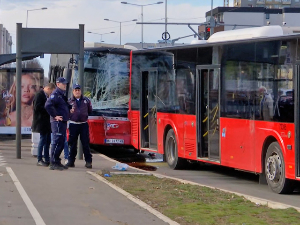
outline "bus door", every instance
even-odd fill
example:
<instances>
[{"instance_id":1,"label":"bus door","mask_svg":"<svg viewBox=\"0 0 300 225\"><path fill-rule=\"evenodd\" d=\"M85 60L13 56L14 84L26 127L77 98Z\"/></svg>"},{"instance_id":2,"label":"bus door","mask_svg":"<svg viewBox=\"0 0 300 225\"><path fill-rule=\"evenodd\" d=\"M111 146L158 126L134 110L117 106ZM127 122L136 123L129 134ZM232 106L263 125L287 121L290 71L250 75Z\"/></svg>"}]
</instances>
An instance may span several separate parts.
<instances>
[{"instance_id":1,"label":"bus door","mask_svg":"<svg viewBox=\"0 0 300 225\"><path fill-rule=\"evenodd\" d=\"M141 119L140 117L141 124L140 128L141 138L141 148L148 148L152 150L157 150L157 115L156 117L157 109L157 104L156 100L157 92L157 75L158 73L156 68L145 71L142 70L142 74L141 85L140 84L141 90L140 106L141 114L140 112Z\"/></svg>"},{"instance_id":2,"label":"bus door","mask_svg":"<svg viewBox=\"0 0 300 225\"><path fill-rule=\"evenodd\" d=\"M219 161L220 151L220 141L219 120L220 114L219 116L220 98L219 94L220 76L220 65L208 65L206 66L197 66L196 91L196 107L197 129L197 140L198 158L207 158L214 161Z\"/></svg>"}]
</instances>

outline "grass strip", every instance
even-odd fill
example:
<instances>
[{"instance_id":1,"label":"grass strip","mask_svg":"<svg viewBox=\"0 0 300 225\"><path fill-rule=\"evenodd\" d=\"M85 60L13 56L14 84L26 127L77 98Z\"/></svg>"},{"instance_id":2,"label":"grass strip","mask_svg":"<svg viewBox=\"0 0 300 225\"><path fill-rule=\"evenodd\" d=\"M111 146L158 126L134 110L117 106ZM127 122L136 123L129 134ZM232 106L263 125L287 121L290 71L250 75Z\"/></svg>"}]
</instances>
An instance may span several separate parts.
<instances>
[{"instance_id":1,"label":"grass strip","mask_svg":"<svg viewBox=\"0 0 300 225\"><path fill-rule=\"evenodd\" d=\"M158 178L154 176L134 175L114 175L111 177L105 177L107 180L140 199L158 211L182 225L223 224L240 224L244 225L257 224L270 224L275 225L290 224L300 224L300 213L293 208L285 209L272 209L265 206L256 204L249 201L242 197L214 189L188 184L182 184L181 182L170 179L162 178Z\"/></svg>"}]
</instances>

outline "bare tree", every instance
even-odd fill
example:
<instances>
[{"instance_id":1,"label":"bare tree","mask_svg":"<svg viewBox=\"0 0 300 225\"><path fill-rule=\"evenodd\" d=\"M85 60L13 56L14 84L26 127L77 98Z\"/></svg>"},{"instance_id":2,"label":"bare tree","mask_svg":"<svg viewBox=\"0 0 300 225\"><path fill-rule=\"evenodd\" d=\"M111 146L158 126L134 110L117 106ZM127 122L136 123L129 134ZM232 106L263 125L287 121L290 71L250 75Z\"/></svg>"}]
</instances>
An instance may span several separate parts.
<instances>
[{"instance_id":1,"label":"bare tree","mask_svg":"<svg viewBox=\"0 0 300 225\"><path fill-rule=\"evenodd\" d=\"M35 58L35 59L24 61L22 63L22 68L43 68L43 67L38 59Z\"/></svg>"}]
</instances>

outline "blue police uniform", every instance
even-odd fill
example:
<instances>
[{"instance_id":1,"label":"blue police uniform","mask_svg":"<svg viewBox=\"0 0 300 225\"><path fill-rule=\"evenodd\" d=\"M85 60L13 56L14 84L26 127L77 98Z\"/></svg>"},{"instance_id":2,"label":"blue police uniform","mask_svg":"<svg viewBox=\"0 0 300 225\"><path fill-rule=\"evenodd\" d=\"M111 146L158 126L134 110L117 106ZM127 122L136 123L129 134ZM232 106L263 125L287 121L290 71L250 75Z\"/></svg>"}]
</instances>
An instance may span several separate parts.
<instances>
[{"instance_id":1,"label":"blue police uniform","mask_svg":"<svg viewBox=\"0 0 300 225\"><path fill-rule=\"evenodd\" d=\"M89 135L89 126L87 122L88 118L88 115L92 112L92 108L91 103L89 99L81 95L80 99L76 99L74 96L69 100L69 104L70 104L74 110L74 112L70 114L69 135L69 140L70 152L67 166L74 167L74 163L76 158L77 152L77 145L78 135L80 135L80 139L82 144L84 157L86 162L86 167L91 169L92 165L92 154L90 153L89 140L90 142ZM73 87L73 89L80 89L80 87L77 83Z\"/></svg>"},{"instance_id":2,"label":"blue police uniform","mask_svg":"<svg viewBox=\"0 0 300 225\"><path fill-rule=\"evenodd\" d=\"M57 165L62 166L60 157L61 153L64 148L66 133L67 126L67 122L69 119L69 112L71 107L68 103L67 98L65 95L65 91L61 90L60 88L56 88L47 100L45 106L46 111L49 113L50 117L51 127L53 138L51 144L51 165ZM59 77L57 82L62 83L67 83L63 77ZM61 121L56 121L55 118L57 116L62 116L63 120Z\"/></svg>"}]
</instances>

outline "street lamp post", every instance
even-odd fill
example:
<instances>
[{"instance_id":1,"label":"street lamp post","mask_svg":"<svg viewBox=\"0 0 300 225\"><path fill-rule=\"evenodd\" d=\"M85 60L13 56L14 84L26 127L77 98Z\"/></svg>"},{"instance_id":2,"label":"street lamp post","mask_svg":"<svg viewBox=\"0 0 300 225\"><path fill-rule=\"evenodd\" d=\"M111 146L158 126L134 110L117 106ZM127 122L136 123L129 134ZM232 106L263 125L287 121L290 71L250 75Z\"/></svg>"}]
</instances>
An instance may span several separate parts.
<instances>
[{"instance_id":1,"label":"street lamp post","mask_svg":"<svg viewBox=\"0 0 300 225\"><path fill-rule=\"evenodd\" d=\"M108 34L115 33L113 30L112 32L104 33L101 34L92 32L87 32L89 33L99 35L101 35L101 39L100 42L105 42L103 41L102 40L102 35Z\"/></svg>"},{"instance_id":2,"label":"street lamp post","mask_svg":"<svg viewBox=\"0 0 300 225\"><path fill-rule=\"evenodd\" d=\"M42 7L44 8L35 9L27 10L27 14L26 23L26 27L27 29L28 19L28 12L31 11L41 10L45 10L48 8L46 7Z\"/></svg>"},{"instance_id":3,"label":"street lamp post","mask_svg":"<svg viewBox=\"0 0 300 225\"><path fill-rule=\"evenodd\" d=\"M213 17L213 0L211 0L211 10L210 25L210 36L214 33L215 21Z\"/></svg>"},{"instance_id":4,"label":"street lamp post","mask_svg":"<svg viewBox=\"0 0 300 225\"><path fill-rule=\"evenodd\" d=\"M141 24L142 22L141 27L141 37L142 43L141 41L142 45L142 49L143 47L143 42L144 44L143 37L143 7L146 6L158 4L162 4L164 2L160 1L159 2L147 4L135 4L127 2L121 2L122 4L126 4L130 5L139 6L141 7Z\"/></svg>"},{"instance_id":5,"label":"street lamp post","mask_svg":"<svg viewBox=\"0 0 300 225\"><path fill-rule=\"evenodd\" d=\"M116 21L108 19L104 19L105 21L109 21L119 23L120 25L120 46L121 44L121 24L127 22L137 21L137 19L135 19L127 21Z\"/></svg>"}]
</instances>

